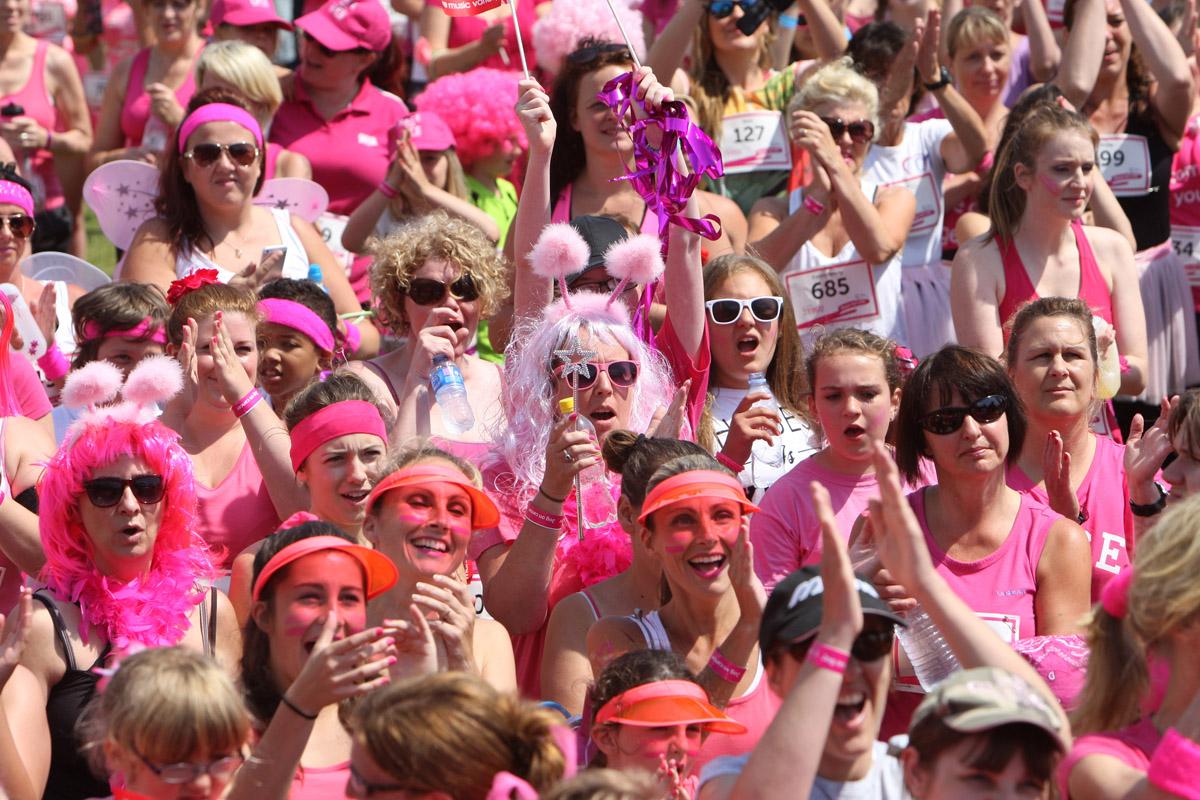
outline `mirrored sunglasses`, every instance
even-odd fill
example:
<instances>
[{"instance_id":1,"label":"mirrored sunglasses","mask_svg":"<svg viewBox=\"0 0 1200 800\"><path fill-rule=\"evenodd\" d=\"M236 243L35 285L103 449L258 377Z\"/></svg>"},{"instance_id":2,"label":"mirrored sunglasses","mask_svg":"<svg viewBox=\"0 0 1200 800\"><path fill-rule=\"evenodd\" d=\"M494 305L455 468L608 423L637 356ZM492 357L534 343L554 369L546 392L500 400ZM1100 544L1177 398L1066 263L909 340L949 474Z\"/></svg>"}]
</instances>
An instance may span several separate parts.
<instances>
[{"instance_id":1,"label":"mirrored sunglasses","mask_svg":"<svg viewBox=\"0 0 1200 800\"><path fill-rule=\"evenodd\" d=\"M256 145L246 142L240 142L231 144L207 143L197 144L185 153L183 157L191 159L199 167L209 167L218 161L223 153L228 153L231 161L238 166L245 167L249 166L257 160L259 155L259 150Z\"/></svg>"},{"instance_id":2,"label":"mirrored sunglasses","mask_svg":"<svg viewBox=\"0 0 1200 800\"><path fill-rule=\"evenodd\" d=\"M927 414L919 419L919 425L925 430L936 435L945 435L953 433L960 429L968 415L982 425L994 422L1006 413L1009 405L1008 397L997 394L980 398L967 407L943 407Z\"/></svg>"}]
</instances>

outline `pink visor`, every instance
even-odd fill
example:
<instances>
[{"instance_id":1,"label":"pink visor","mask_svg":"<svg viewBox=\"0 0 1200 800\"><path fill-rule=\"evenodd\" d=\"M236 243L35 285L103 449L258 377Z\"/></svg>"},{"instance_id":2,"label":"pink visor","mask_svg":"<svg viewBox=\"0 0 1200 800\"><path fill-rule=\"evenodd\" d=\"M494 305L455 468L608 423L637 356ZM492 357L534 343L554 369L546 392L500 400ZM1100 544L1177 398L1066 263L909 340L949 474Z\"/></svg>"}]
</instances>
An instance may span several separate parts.
<instances>
[{"instance_id":1,"label":"pink visor","mask_svg":"<svg viewBox=\"0 0 1200 800\"><path fill-rule=\"evenodd\" d=\"M198 108L186 117L180 127L178 139L178 152L182 154L186 149L186 143L191 134L201 125L212 122L231 122L246 128L254 137L255 142L259 149L263 149L263 138L260 125L250 113L240 107L225 103L210 103Z\"/></svg>"},{"instance_id":2,"label":"pink visor","mask_svg":"<svg viewBox=\"0 0 1200 800\"><path fill-rule=\"evenodd\" d=\"M265 586L274 575L286 566L310 554L332 550L344 552L359 562L363 569L365 581L364 588L367 599L373 598L391 588L398 581L398 571L394 563L382 553L335 536L323 535L303 539L283 548L265 565L253 585L252 599L258 601Z\"/></svg>"},{"instance_id":3,"label":"pink visor","mask_svg":"<svg viewBox=\"0 0 1200 800\"><path fill-rule=\"evenodd\" d=\"M594 725L613 723L642 727L657 727L675 725L701 725L706 731L738 735L747 733L746 726L730 717L712 705L704 689L694 682L685 680L665 680L640 685L627 690L608 701L595 716Z\"/></svg>"},{"instance_id":4,"label":"pink visor","mask_svg":"<svg viewBox=\"0 0 1200 800\"><path fill-rule=\"evenodd\" d=\"M290 457L294 470L299 471L306 458L321 445L341 436L356 434L376 435L386 444L388 437L387 431L378 409L371 403L359 400L349 400L332 404L308 416L290 431L291 441Z\"/></svg>"},{"instance_id":5,"label":"pink visor","mask_svg":"<svg viewBox=\"0 0 1200 800\"><path fill-rule=\"evenodd\" d=\"M17 183L10 181L0 180L0 203L6 203L16 205L31 217L35 215L33 198L29 190Z\"/></svg>"},{"instance_id":6,"label":"pink visor","mask_svg":"<svg viewBox=\"0 0 1200 800\"><path fill-rule=\"evenodd\" d=\"M263 313L264 321L292 328L308 337L321 350L331 355L335 349L334 337L327 324L314 312L303 304L290 300L275 298L268 298L258 302L258 308Z\"/></svg>"},{"instance_id":7,"label":"pink visor","mask_svg":"<svg viewBox=\"0 0 1200 800\"><path fill-rule=\"evenodd\" d=\"M740 505L743 514L755 512L760 509L748 500L740 483L729 474L712 470L696 470L675 475L657 484L647 495L638 519L644 523L653 512L681 501L697 497L703 497L732 500Z\"/></svg>"},{"instance_id":8,"label":"pink visor","mask_svg":"<svg viewBox=\"0 0 1200 800\"><path fill-rule=\"evenodd\" d=\"M102 333L100 324L92 320L85 323L83 330L86 339L93 340L100 338L121 338L134 341L149 341L165 345L167 341L165 328L147 317L134 327L122 329L111 329Z\"/></svg>"},{"instance_id":9,"label":"pink visor","mask_svg":"<svg viewBox=\"0 0 1200 800\"><path fill-rule=\"evenodd\" d=\"M460 487L472 498L472 529L493 528L500 522L500 513L495 504L487 494L470 482L468 478L456 469L431 461L424 461L403 468L389 475L376 485L368 497L366 505L367 513L371 513L375 503L387 492L400 487L436 483L449 483Z\"/></svg>"}]
</instances>

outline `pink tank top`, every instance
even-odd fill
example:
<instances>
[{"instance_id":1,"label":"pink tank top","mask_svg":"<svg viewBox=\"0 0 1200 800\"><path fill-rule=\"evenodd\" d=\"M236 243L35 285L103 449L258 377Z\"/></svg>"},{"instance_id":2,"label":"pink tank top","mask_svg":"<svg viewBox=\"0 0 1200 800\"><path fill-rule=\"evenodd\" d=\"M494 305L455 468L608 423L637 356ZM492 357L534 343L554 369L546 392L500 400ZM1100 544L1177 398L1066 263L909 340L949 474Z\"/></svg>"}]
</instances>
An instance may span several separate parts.
<instances>
[{"instance_id":1,"label":"pink tank top","mask_svg":"<svg viewBox=\"0 0 1200 800\"><path fill-rule=\"evenodd\" d=\"M273 179L275 175L278 157L284 148L280 145L273 142L268 142L266 146L265 168L264 181Z\"/></svg>"},{"instance_id":2,"label":"pink tank top","mask_svg":"<svg viewBox=\"0 0 1200 800\"><path fill-rule=\"evenodd\" d=\"M350 761L341 764L320 768L301 768L293 780L288 800L325 800L344 796L350 772Z\"/></svg>"},{"instance_id":3,"label":"pink tank top","mask_svg":"<svg viewBox=\"0 0 1200 800\"><path fill-rule=\"evenodd\" d=\"M20 90L0 98L0 105L15 103L23 107L25 116L33 118L40 126L52 132L60 129L58 112L47 89L45 77L47 55L50 43L41 39L36 45L32 68L28 80ZM35 188L35 198L40 194L36 189L41 188L44 199L38 198L43 209L52 209L61 206L65 201L62 187L54 170L53 157L49 149L40 149L33 152L30 157L35 183L40 182L43 186Z\"/></svg>"},{"instance_id":4,"label":"pink tank top","mask_svg":"<svg viewBox=\"0 0 1200 800\"><path fill-rule=\"evenodd\" d=\"M6 556L0 551L0 613L8 613L16 604L20 588L24 582L24 575L18 567ZM8 498L7 502L13 502L11 484L4 464L6 452L5 440L6 418L0 418L0 489Z\"/></svg>"},{"instance_id":5,"label":"pink tank top","mask_svg":"<svg viewBox=\"0 0 1200 800\"><path fill-rule=\"evenodd\" d=\"M1076 491L1080 507L1087 512L1088 518L1082 525L1089 538L1092 552L1092 570L1091 597L1094 603L1099 600L1101 588L1130 564L1130 546L1133 542L1134 524L1127 500L1128 488L1123 462L1125 446L1103 436L1094 436L1096 447L1089 470ZM1029 495L1040 503L1048 506L1049 501L1044 487L1034 485L1019 467L1015 465L1008 470L1007 481L1011 488Z\"/></svg>"},{"instance_id":6,"label":"pink tank top","mask_svg":"<svg viewBox=\"0 0 1200 800\"><path fill-rule=\"evenodd\" d=\"M120 117L121 129L124 135L126 147L140 146L150 115L150 99L145 89L145 81L152 48L146 48L137 53L131 65L130 73ZM194 70L189 70L184 83L173 92L180 105L186 107L195 92Z\"/></svg>"},{"instance_id":7,"label":"pink tank top","mask_svg":"<svg viewBox=\"0 0 1200 800\"><path fill-rule=\"evenodd\" d=\"M281 521L270 497L248 442L230 473L212 489L196 483L197 505L197 520L201 534L207 543L219 552L221 570L228 572L235 557L249 545L266 537L277 529Z\"/></svg>"},{"instance_id":8,"label":"pink tank top","mask_svg":"<svg viewBox=\"0 0 1200 800\"><path fill-rule=\"evenodd\" d=\"M1113 325L1111 295L1103 276L1100 272L1092 249L1080 222L1075 221L1071 224L1080 258L1080 282L1078 297L1088 303L1094 313ZM1038 297L1027 271L1012 241L1004 242L997 241L1002 256L1005 281L1005 293L999 305L999 316L1003 327L1023 304Z\"/></svg>"},{"instance_id":9,"label":"pink tank top","mask_svg":"<svg viewBox=\"0 0 1200 800\"><path fill-rule=\"evenodd\" d=\"M1147 717L1118 731L1084 735L1074 741L1071 751L1059 766L1057 777L1061 798L1069 798L1068 784L1070 773L1079 761L1090 755L1108 755L1136 770L1147 771L1154 752L1162 737L1148 716Z\"/></svg>"},{"instance_id":10,"label":"pink tank top","mask_svg":"<svg viewBox=\"0 0 1200 800\"><path fill-rule=\"evenodd\" d=\"M561 192L552 210L552 223L565 223L570 221L574 215L572 211L572 184L567 184ZM640 232L657 238L657 218L646 211L643 215L640 227Z\"/></svg>"}]
</instances>

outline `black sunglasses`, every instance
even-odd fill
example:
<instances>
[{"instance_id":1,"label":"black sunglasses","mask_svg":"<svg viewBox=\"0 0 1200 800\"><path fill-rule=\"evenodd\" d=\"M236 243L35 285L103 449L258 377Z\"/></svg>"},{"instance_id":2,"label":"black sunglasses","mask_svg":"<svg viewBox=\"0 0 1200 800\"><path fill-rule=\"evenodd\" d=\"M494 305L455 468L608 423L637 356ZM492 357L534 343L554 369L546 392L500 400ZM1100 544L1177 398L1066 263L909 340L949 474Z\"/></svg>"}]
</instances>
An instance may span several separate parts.
<instances>
[{"instance_id":1,"label":"black sunglasses","mask_svg":"<svg viewBox=\"0 0 1200 800\"><path fill-rule=\"evenodd\" d=\"M848 131L853 142L861 144L870 142L874 139L875 128L873 123L868 120L860 120L848 123L839 118L820 117L822 121L829 127L832 138L837 141Z\"/></svg>"},{"instance_id":2,"label":"black sunglasses","mask_svg":"<svg viewBox=\"0 0 1200 800\"><path fill-rule=\"evenodd\" d=\"M256 145L246 142L239 142L231 144L205 143L195 145L183 155L190 159L199 167L208 167L218 161L223 153L228 153L231 161L238 166L247 167L251 165L258 159L259 150Z\"/></svg>"},{"instance_id":3,"label":"black sunglasses","mask_svg":"<svg viewBox=\"0 0 1200 800\"><path fill-rule=\"evenodd\" d=\"M84 482L83 487L92 505L98 508L106 508L114 506L121 500L127 487L131 490L135 499L142 505L152 505L161 501L165 491L165 483L163 477L159 475L147 474L125 479L113 477L104 477L92 479Z\"/></svg>"},{"instance_id":4,"label":"black sunglasses","mask_svg":"<svg viewBox=\"0 0 1200 800\"><path fill-rule=\"evenodd\" d=\"M136 747L132 749L140 760L165 783L175 785L190 783L203 774L207 774L218 780L225 780L232 776L242 764L244 759L240 755L226 756L207 763L197 763L185 762L161 765L150 761L138 751Z\"/></svg>"},{"instance_id":5,"label":"black sunglasses","mask_svg":"<svg viewBox=\"0 0 1200 800\"><path fill-rule=\"evenodd\" d=\"M379 794L394 792L407 792L409 787L399 784L375 784L368 781L350 764L349 777L347 785L348 796L359 798L369 798Z\"/></svg>"},{"instance_id":6,"label":"black sunglasses","mask_svg":"<svg viewBox=\"0 0 1200 800\"><path fill-rule=\"evenodd\" d=\"M636 381L638 374L638 363L628 360L606 362L591 362L587 365L585 374L575 374L566 380L572 386L577 378L579 389L586 389L591 387L597 382L600 370L606 371L613 385L624 388L632 386ZM555 375L561 378L561 374L565 365L560 364L553 369Z\"/></svg>"},{"instance_id":7,"label":"black sunglasses","mask_svg":"<svg viewBox=\"0 0 1200 800\"><path fill-rule=\"evenodd\" d=\"M873 662L890 654L893 648L894 628L891 624L886 627L862 631L855 640L851 648L851 654L859 663L866 663ZM815 635L804 640L791 644L788 649L791 656L799 661L803 661L812 644L817 639Z\"/></svg>"},{"instance_id":8,"label":"black sunglasses","mask_svg":"<svg viewBox=\"0 0 1200 800\"><path fill-rule=\"evenodd\" d=\"M755 4L754 0L711 0L708 5L708 12L714 17L718 19L723 19L731 15L735 5L741 7L744 13Z\"/></svg>"},{"instance_id":9,"label":"black sunglasses","mask_svg":"<svg viewBox=\"0 0 1200 800\"><path fill-rule=\"evenodd\" d=\"M11 214L13 215L0 216L0 224L7 226L15 238L26 239L30 237L36 228L36 224L34 218L26 214Z\"/></svg>"},{"instance_id":10,"label":"black sunglasses","mask_svg":"<svg viewBox=\"0 0 1200 800\"><path fill-rule=\"evenodd\" d=\"M707 301L705 305L710 319L714 324L727 325L735 322L739 319L744 308L749 308L752 316L757 322L768 323L777 320L781 314L783 298L778 296L762 296L749 299L724 298Z\"/></svg>"},{"instance_id":11,"label":"black sunglasses","mask_svg":"<svg viewBox=\"0 0 1200 800\"><path fill-rule=\"evenodd\" d=\"M1006 395L995 394L978 399L966 407L944 407L928 413L919 419L918 423L924 430L937 435L946 435L959 431L968 414L981 425L994 422L1006 413L1010 404Z\"/></svg>"},{"instance_id":12,"label":"black sunglasses","mask_svg":"<svg viewBox=\"0 0 1200 800\"><path fill-rule=\"evenodd\" d=\"M628 58L629 50L626 45L614 43L600 43L583 47L573 51L566 56L566 61L576 65L584 65L606 55L623 54Z\"/></svg>"},{"instance_id":13,"label":"black sunglasses","mask_svg":"<svg viewBox=\"0 0 1200 800\"><path fill-rule=\"evenodd\" d=\"M471 275L464 274L450 284L427 278L412 278L407 293L408 297L416 304L422 306L433 306L442 300L446 295L448 289L455 299L470 302L479 298L479 291Z\"/></svg>"}]
</instances>

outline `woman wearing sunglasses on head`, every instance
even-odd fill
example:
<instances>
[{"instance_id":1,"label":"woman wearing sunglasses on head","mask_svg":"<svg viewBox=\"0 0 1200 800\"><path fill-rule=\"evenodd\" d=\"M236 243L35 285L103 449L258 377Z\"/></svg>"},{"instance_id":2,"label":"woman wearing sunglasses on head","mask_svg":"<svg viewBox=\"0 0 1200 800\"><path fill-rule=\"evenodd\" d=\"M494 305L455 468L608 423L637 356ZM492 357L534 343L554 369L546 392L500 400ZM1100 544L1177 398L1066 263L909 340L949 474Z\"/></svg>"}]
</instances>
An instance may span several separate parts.
<instances>
[{"instance_id":1,"label":"woman wearing sunglasses on head","mask_svg":"<svg viewBox=\"0 0 1200 800\"><path fill-rule=\"evenodd\" d=\"M160 191L154 205L159 216L142 224L126 257L121 280L155 284L166 291L172 281L203 269L215 270L222 282L233 282L255 290L275 277L308 278L310 263L321 266L321 279L341 314L361 310L339 265L312 226L284 210L258 206L253 201L264 180L264 141L261 128L241 96L218 87L200 92L188 105L188 114L173 137L163 163ZM374 352L378 335L373 326L360 326L367 352Z\"/></svg>"},{"instance_id":2,"label":"woman wearing sunglasses on head","mask_svg":"<svg viewBox=\"0 0 1200 800\"><path fill-rule=\"evenodd\" d=\"M908 381L900 403L896 459L901 475L911 482L919 478L922 457L934 463L938 481L907 496L939 572L961 598L1009 643L1036 636L1080 633L1079 622L1090 603L1091 559L1088 540L1076 522L1063 518L1031 496L1012 489L1006 483L1006 470L1020 455L1027 425L1024 408L1003 367L990 357L960 346L947 346L921 363ZM885 738L904 729L920 698L918 694L894 692L883 730ZM881 592L899 609L912 609L907 587L880 585ZM913 691L920 689L910 667L902 661L896 679ZM865 532L859 522L857 547L870 548L869 520ZM890 583L886 573L876 582Z\"/></svg>"},{"instance_id":3,"label":"woman wearing sunglasses on head","mask_svg":"<svg viewBox=\"0 0 1200 800\"><path fill-rule=\"evenodd\" d=\"M497 399L502 389L499 365L477 357L474 346L479 322L493 312L508 294L504 268L492 242L476 226L438 211L417 219L374 244L370 281L379 322L407 339L404 346L371 360L353 363L347 367L370 386L381 406L396 419L390 438L392 447L407 447L434 436L441 447L478 464L486 451L487 429L498 417ZM445 416L430 387L430 375L443 358L453 362L461 373L474 423L465 429Z\"/></svg>"},{"instance_id":4,"label":"woman wearing sunglasses on head","mask_svg":"<svg viewBox=\"0 0 1200 800\"><path fill-rule=\"evenodd\" d=\"M822 67L809 78L788 104L791 139L811 155L813 178L807 187L794 190L787 201L774 198L763 199L752 214L751 237L764 260L782 274L790 292L799 328L854 326L903 343L906 329L900 307L901 281L900 254L915 214L915 197L906 187L882 186L863 177L862 169L878 127L878 93L874 85L844 60Z\"/></svg>"},{"instance_id":5,"label":"woman wearing sunglasses on head","mask_svg":"<svg viewBox=\"0 0 1200 800\"><path fill-rule=\"evenodd\" d=\"M0 735L0 761L11 767L4 774L10 796L76 799L108 795L108 784L90 776L74 725L101 677L94 670L133 650L179 644L212 655L232 674L241 650L231 607L223 595L205 586L217 572L212 557L197 528L195 487L191 461L174 433L155 420L155 406L179 391L182 380L177 363L158 355L141 363L123 384L117 368L103 361L90 364L69 377L63 393L66 404L89 408L71 428L64 443L48 464L39 487L42 503L39 524L46 561L40 577L46 588L22 599L24 612L33 616L25 652L3 691L4 716L16 739ZM119 388L124 402L111 406Z\"/></svg>"}]
</instances>

